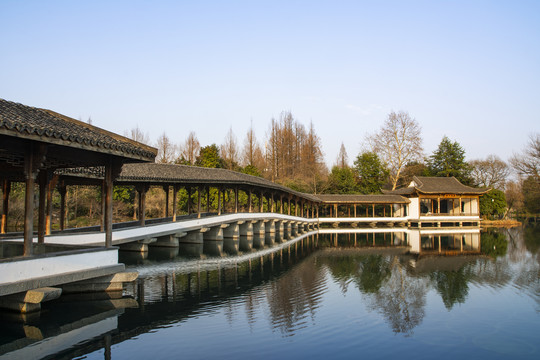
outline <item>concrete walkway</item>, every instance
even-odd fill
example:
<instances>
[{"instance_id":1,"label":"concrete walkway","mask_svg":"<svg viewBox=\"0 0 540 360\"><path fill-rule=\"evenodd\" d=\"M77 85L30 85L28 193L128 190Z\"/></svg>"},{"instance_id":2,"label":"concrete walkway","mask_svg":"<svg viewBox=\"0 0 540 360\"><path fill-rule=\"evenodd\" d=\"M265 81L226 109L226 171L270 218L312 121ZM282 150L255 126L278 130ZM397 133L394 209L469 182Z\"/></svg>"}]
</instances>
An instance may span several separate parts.
<instances>
[{"instance_id":1,"label":"concrete walkway","mask_svg":"<svg viewBox=\"0 0 540 360\"><path fill-rule=\"evenodd\" d=\"M265 220L269 220L287 221L309 223L318 223L318 218L311 219L274 213L236 213L217 216L186 220L170 223L151 225L140 227L114 230L112 234L112 245L118 245L131 242L142 241L162 236L179 234L204 228L209 228L225 224L254 220L258 221ZM104 246L105 242L105 233L98 233L68 234L45 236L45 244L77 245L96 246ZM10 241L24 241L20 238L18 239L10 239ZM32 240L37 243L37 236Z\"/></svg>"}]
</instances>

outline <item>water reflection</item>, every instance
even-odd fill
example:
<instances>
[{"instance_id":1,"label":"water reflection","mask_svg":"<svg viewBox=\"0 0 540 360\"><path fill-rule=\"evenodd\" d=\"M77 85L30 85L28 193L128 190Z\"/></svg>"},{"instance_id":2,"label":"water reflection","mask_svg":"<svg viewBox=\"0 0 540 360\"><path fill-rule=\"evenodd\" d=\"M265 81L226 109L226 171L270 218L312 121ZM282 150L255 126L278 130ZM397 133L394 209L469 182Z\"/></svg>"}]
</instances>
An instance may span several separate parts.
<instances>
[{"instance_id":1,"label":"water reflection","mask_svg":"<svg viewBox=\"0 0 540 360\"><path fill-rule=\"evenodd\" d=\"M277 235L232 238L198 244L183 244L177 249L151 249L147 255L124 252L122 260L128 263L129 270L139 271L141 278L118 300L134 302L129 305L107 308L86 316L63 302L46 303L46 311L36 319L2 320L3 328L0 345L0 352L8 356L16 345L22 348L32 344L32 327L43 329L65 318L66 323L79 321L67 317L87 319L97 314L94 331L86 336L84 346L71 343L56 353L68 357L79 356L103 348L110 353L110 346L127 340L144 341L139 335L176 325L187 324L207 316L223 313L229 324L225 332L240 325L256 329L263 322L283 338L299 335L322 326L327 320L317 320L330 307L339 318L347 318L353 309L349 307L340 308L340 299L351 296L359 299L354 305L376 315L391 333L413 337L420 324L426 323L429 299L438 298L448 313L456 309L458 304L466 304L475 293L487 288L489 293L511 289L534 300L536 311L540 311L540 243L538 230L502 229L485 231L469 230L450 232L433 229L410 231L402 228L396 231L368 230L305 234L295 239L286 240ZM73 302L83 309L96 302ZM67 327L46 334L68 334ZM339 323L336 327L350 333L353 329ZM239 346L245 346L247 339L238 337Z\"/></svg>"}]
</instances>

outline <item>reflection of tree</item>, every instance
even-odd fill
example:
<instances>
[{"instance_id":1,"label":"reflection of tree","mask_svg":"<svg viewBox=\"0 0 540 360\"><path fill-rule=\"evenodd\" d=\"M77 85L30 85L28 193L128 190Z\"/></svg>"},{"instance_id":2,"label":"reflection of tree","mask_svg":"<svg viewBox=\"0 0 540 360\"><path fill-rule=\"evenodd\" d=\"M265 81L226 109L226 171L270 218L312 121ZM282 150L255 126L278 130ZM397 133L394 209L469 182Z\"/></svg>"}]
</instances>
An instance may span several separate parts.
<instances>
[{"instance_id":1,"label":"reflection of tree","mask_svg":"<svg viewBox=\"0 0 540 360\"><path fill-rule=\"evenodd\" d=\"M313 262L308 261L304 261L275 281L269 284L267 292L271 321L274 328L279 328L284 335L293 335L298 327L303 325L305 319L310 312L313 315L321 300L321 294L326 290L324 272L316 269Z\"/></svg>"},{"instance_id":2,"label":"reflection of tree","mask_svg":"<svg viewBox=\"0 0 540 360\"><path fill-rule=\"evenodd\" d=\"M391 276L390 262L381 255L372 255L370 256L362 257L360 260L360 267L361 269L360 274L357 274L355 281L359 289L363 293L375 293L380 289L384 282L386 280Z\"/></svg>"},{"instance_id":3,"label":"reflection of tree","mask_svg":"<svg viewBox=\"0 0 540 360\"><path fill-rule=\"evenodd\" d=\"M422 278L414 278L407 275L403 266L398 261L397 257L391 262L390 269L391 273L389 278L377 292L372 295L372 308L377 311L381 312L387 319L394 332L408 335L412 334L412 329L420 324L424 316L425 296L427 289L427 280Z\"/></svg>"},{"instance_id":4,"label":"reflection of tree","mask_svg":"<svg viewBox=\"0 0 540 360\"><path fill-rule=\"evenodd\" d=\"M445 307L449 310L457 303L464 303L468 294L468 283L471 278L470 270L468 268L462 268L457 271L438 271L430 274L430 279L435 282L435 286L438 292L441 296Z\"/></svg>"},{"instance_id":5,"label":"reflection of tree","mask_svg":"<svg viewBox=\"0 0 540 360\"><path fill-rule=\"evenodd\" d=\"M527 249L528 250L533 254L539 255L540 245L540 226L532 226L530 227L526 227L523 232L524 238L524 242Z\"/></svg>"},{"instance_id":6,"label":"reflection of tree","mask_svg":"<svg viewBox=\"0 0 540 360\"><path fill-rule=\"evenodd\" d=\"M359 268L359 264L355 257L351 256L337 256L332 258L330 262L327 264L330 272L335 281L338 282L343 293L346 293L348 285L352 278L356 276Z\"/></svg>"},{"instance_id":7,"label":"reflection of tree","mask_svg":"<svg viewBox=\"0 0 540 360\"><path fill-rule=\"evenodd\" d=\"M481 236L481 249L482 253L491 257L494 258L505 255L507 251L508 243L505 236L501 233L493 230L488 230L483 232Z\"/></svg>"}]
</instances>

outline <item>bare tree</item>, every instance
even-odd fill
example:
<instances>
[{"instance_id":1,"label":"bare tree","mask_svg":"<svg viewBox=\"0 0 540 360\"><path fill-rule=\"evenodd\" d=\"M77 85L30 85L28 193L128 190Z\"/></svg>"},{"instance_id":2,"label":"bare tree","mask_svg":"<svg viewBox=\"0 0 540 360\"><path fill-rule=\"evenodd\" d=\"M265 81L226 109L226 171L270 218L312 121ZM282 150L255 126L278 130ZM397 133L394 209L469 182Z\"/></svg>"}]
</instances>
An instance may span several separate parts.
<instances>
[{"instance_id":1,"label":"bare tree","mask_svg":"<svg viewBox=\"0 0 540 360\"><path fill-rule=\"evenodd\" d=\"M175 160L176 156L176 146L172 143L168 137L165 132L158 138L157 142L158 154L156 158L156 163L171 163Z\"/></svg>"},{"instance_id":2,"label":"bare tree","mask_svg":"<svg viewBox=\"0 0 540 360\"><path fill-rule=\"evenodd\" d=\"M133 140L138 142L141 143L149 145L150 143L150 138L148 134L149 133L144 133L137 125L136 127L131 129L129 132L130 133L126 132L125 131L124 136L128 137Z\"/></svg>"},{"instance_id":3,"label":"bare tree","mask_svg":"<svg viewBox=\"0 0 540 360\"><path fill-rule=\"evenodd\" d=\"M422 161L423 152L421 132L421 128L415 119L411 118L407 112L400 111L399 113L391 112L379 132L368 136L367 140L373 150L383 161L387 163L390 171L390 178L393 190L395 189L401 176L402 171L408 162Z\"/></svg>"},{"instance_id":4,"label":"bare tree","mask_svg":"<svg viewBox=\"0 0 540 360\"><path fill-rule=\"evenodd\" d=\"M533 176L537 179L540 179L540 133L537 133L529 136L529 142L526 147L521 154L516 154L510 159L510 163L517 172L523 175Z\"/></svg>"},{"instance_id":5,"label":"bare tree","mask_svg":"<svg viewBox=\"0 0 540 360\"><path fill-rule=\"evenodd\" d=\"M349 166L348 163L348 155L345 147L343 142L342 142L339 153L336 160L336 166L340 167L341 168L345 168Z\"/></svg>"},{"instance_id":6,"label":"bare tree","mask_svg":"<svg viewBox=\"0 0 540 360\"><path fill-rule=\"evenodd\" d=\"M242 152L242 162L243 166L252 166L256 168L260 171L263 171L265 167L263 153L260 145L257 140L252 123L248 131L247 131Z\"/></svg>"},{"instance_id":7,"label":"bare tree","mask_svg":"<svg viewBox=\"0 0 540 360\"><path fill-rule=\"evenodd\" d=\"M233 132L232 127L231 127L228 132L225 138L224 143L221 147L221 152L222 156L225 161L226 167L231 170L238 165L239 154L236 137Z\"/></svg>"},{"instance_id":8,"label":"bare tree","mask_svg":"<svg viewBox=\"0 0 540 360\"><path fill-rule=\"evenodd\" d=\"M523 196L521 180L516 181L511 181L506 184L505 196L508 208L508 212L522 210L524 203L524 196Z\"/></svg>"},{"instance_id":9,"label":"bare tree","mask_svg":"<svg viewBox=\"0 0 540 360\"><path fill-rule=\"evenodd\" d=\"M313 123L311 122L306 138L303 145L302 158L302 174L308 186L308 191L317 194L320 190L319 185L323 180L324 176L328 171L324 162L324 158L321 144L321 140L315 132Z\"/></svg>"},{"instance_id":10,"label":"bare tree","mask_svg":"<svg viewBox=\"0 0 540 360\"><path fill-rule=\"evenodd\" d=\"M499 189L504 189L507 178L510 174L510 170L507 164L496 155L490 155L484 160L473 160L469 162L471 169L471 176L473 177L474 181L477 186L492 187Z\"/></svg>"},{"instance_id":11,"label":"bare tree","mask_svg":"<svg viewBox=\"0 0 540 360\"><path fill-rule=\"evenodd\" d=\"M200 144L195 133L196 132L191 131L185 141L180 147L180 155L182 158L183 162L191 164L189 165L195 165L196 159L199 154L200 148Z\"/></svg>"}]
</instances>

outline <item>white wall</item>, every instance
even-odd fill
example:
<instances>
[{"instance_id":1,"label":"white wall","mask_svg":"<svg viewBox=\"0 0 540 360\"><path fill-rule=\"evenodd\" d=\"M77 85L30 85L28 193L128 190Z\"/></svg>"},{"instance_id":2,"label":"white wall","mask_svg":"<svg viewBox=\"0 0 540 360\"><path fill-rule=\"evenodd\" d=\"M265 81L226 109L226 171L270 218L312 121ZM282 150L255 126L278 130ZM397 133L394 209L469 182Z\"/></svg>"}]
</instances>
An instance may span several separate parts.
<instances>
[{"instance_id":1,"label":"white wall","mask_svg":"<svg viewBox=\"0 0 540 360\"><path fill-rule=\"evenodd\" d=\"M11 283L77 271L81 271L99 268L118 264L118 248L99 251L95 251L65 255L39 257L28 259L23 259L20 261L12 261L0 263L0 284L4 284Z\"/></svg>"},{"instance_id":2,"label":"white wall","mask_svg":"<svg viewBox=\"0 0 540 360\"><path fill-rule=\"evenodd\" d=\"M413 219L418 219L420 216L420 207L419 200L418 196L413 198L409 198L410 202L411 201L408 205L409 207L408 218Z\"/></svg>"}]
</instances>

